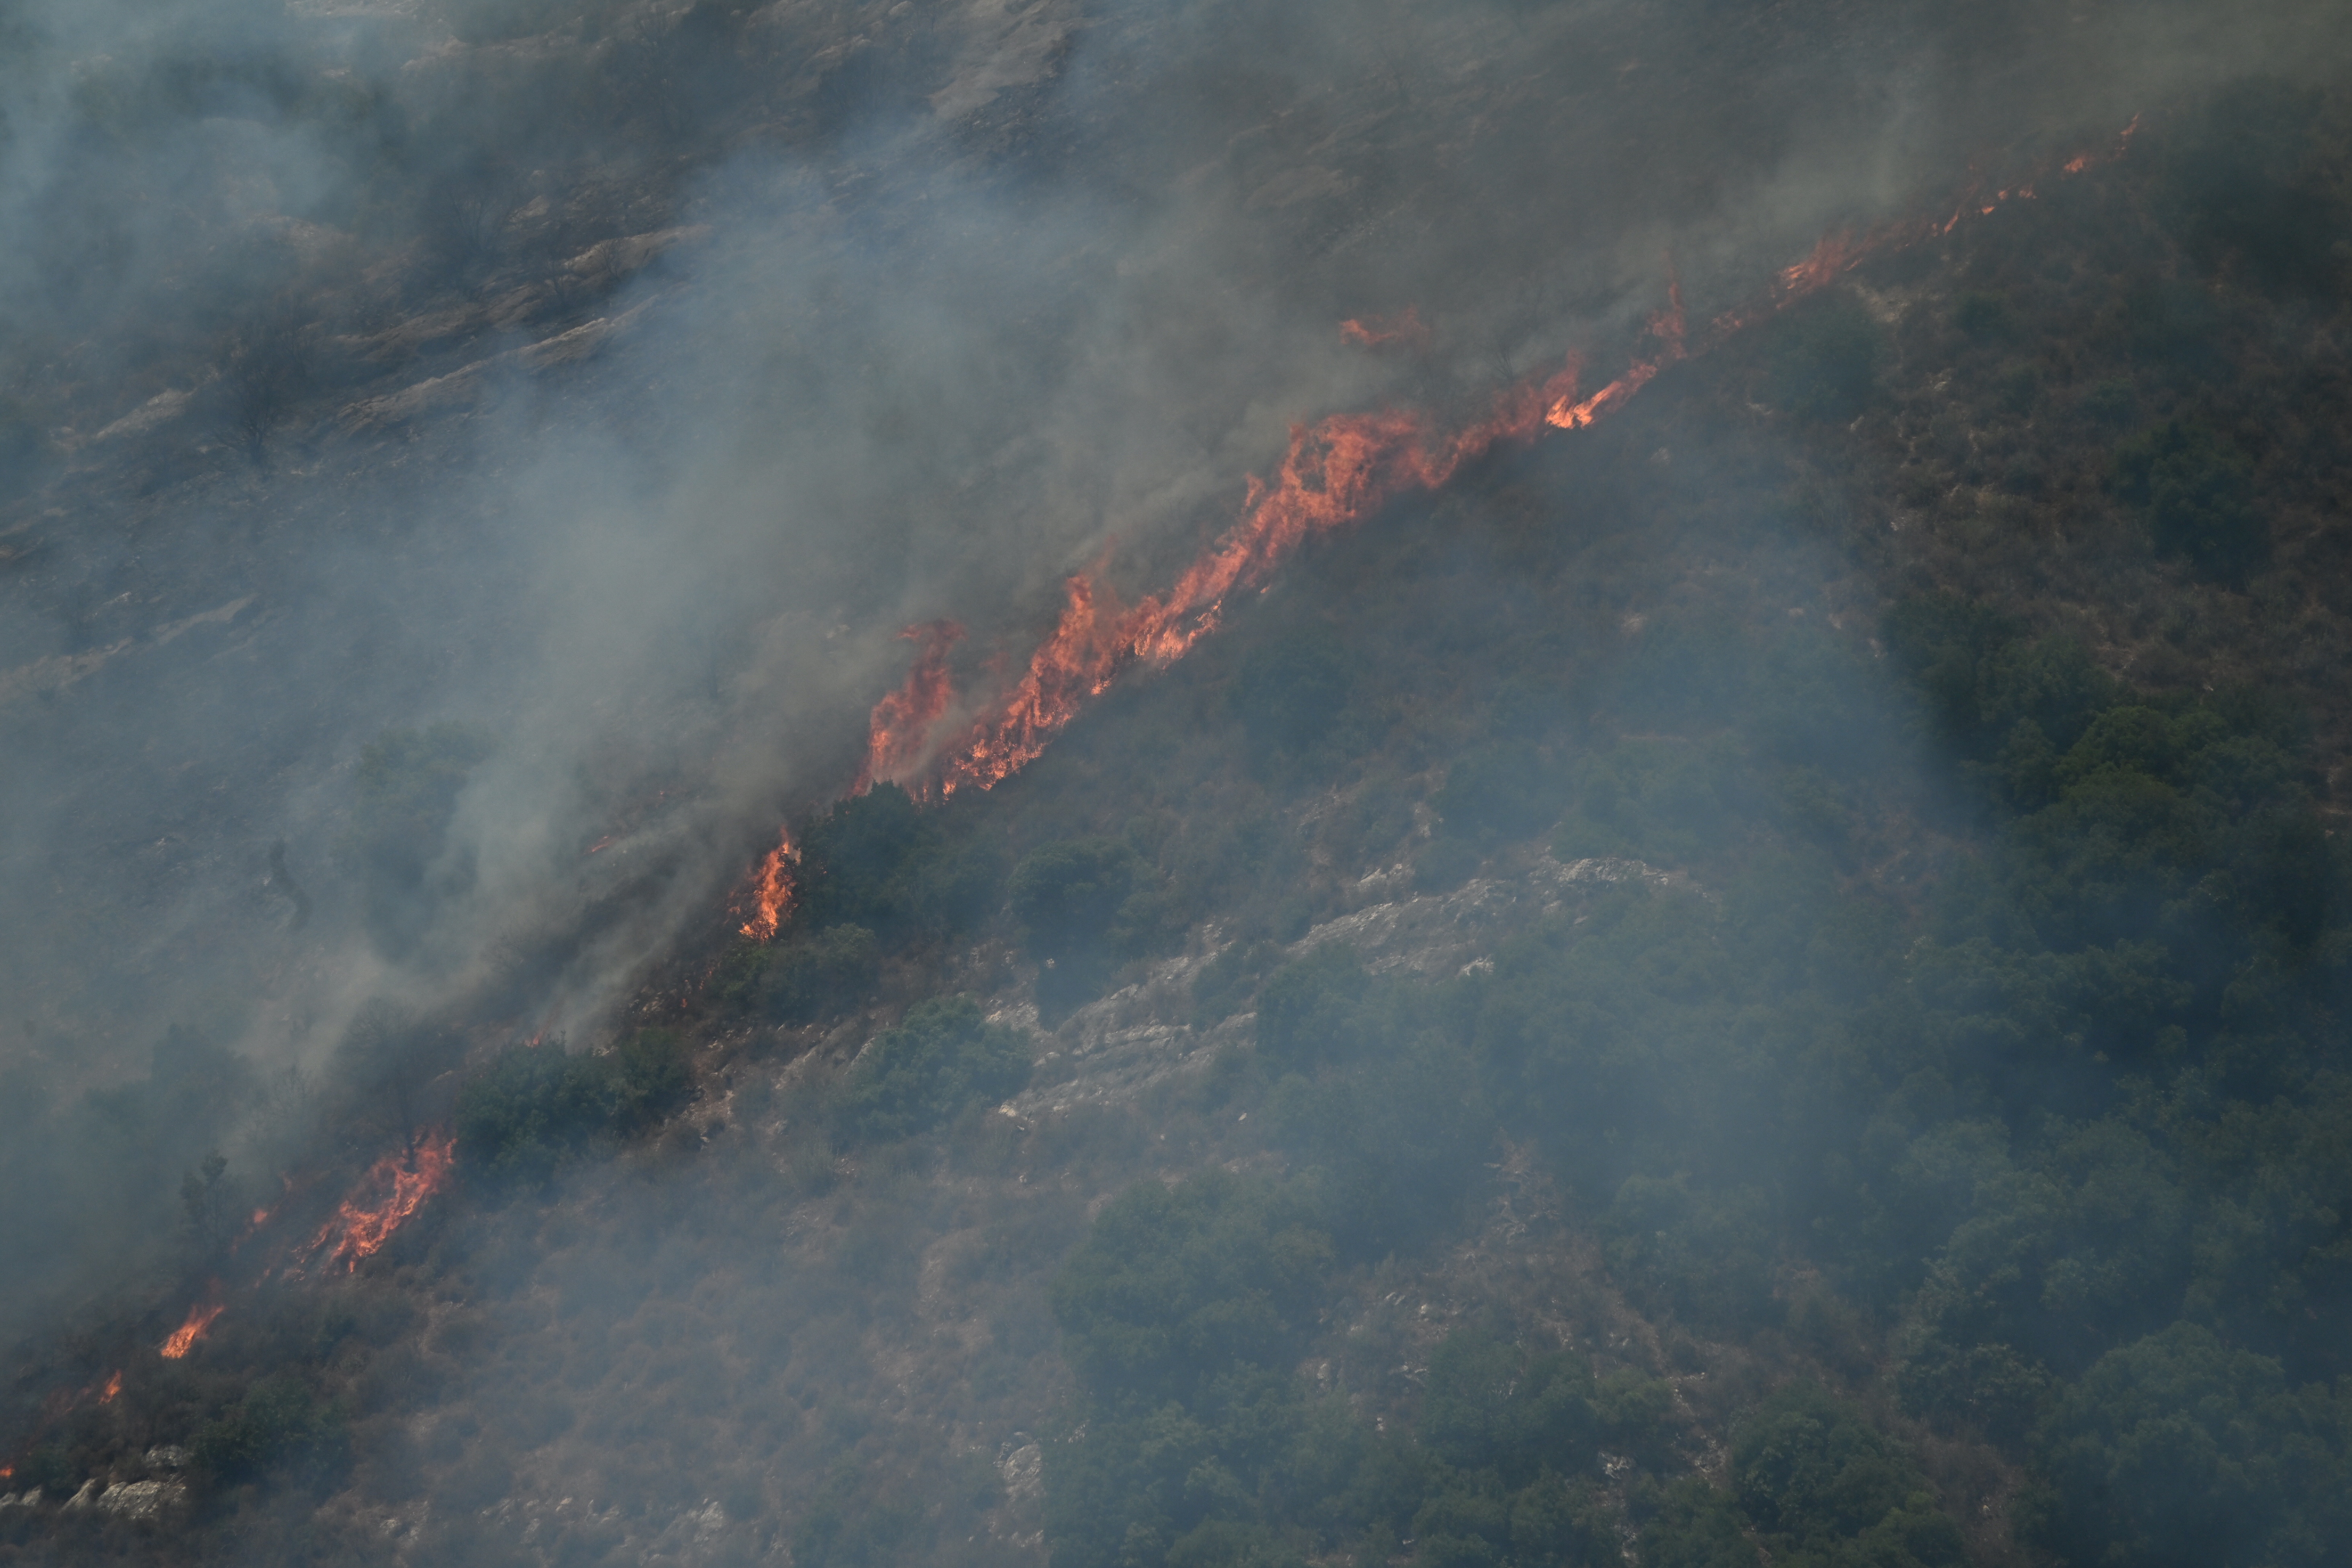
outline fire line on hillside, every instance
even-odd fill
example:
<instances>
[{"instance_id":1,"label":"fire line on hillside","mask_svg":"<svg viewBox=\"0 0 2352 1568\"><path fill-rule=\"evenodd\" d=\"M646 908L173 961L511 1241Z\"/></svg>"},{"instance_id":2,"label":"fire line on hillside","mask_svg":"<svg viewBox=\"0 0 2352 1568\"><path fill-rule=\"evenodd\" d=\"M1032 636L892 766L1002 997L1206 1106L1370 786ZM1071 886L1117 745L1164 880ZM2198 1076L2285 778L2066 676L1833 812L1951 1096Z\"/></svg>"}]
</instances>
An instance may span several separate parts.
<instances>
[{"instance_id":1,"label":"fire line on hillside","mask_svg":"<svg viewBox=\"0 0 2352 1568\"><path fill-rule=\"evenodd\" d=\"M1649 319L1643 336L1652 348L1598 390L1581 396L1579 360L1540 383L1522 384L1497 395L1488 416L1447 437L1433 434L1426 416L1412 409L1335 415L1291 428L1288 448L1271 482L1251 476L1238 522L1210 545L1165 594L1124 605L1098 566L1066 578L1065 609L1011 689L959 729L938 734L956 703L947 654L965 628L946 619L905 629L899 636L920 646L909 677L872 709L866 755L848 795L862 795L878 782L898 783L919 800L940 801L965 788L986 790L1024 767L1130 664L1170 665L1218 626L1229 594L1259 584L1307 538L1362 522L1401 494L1440 489L1465 466L1506 445L1528 443L1548 428L1585 429L1620 408L1667 366L1708 352L1878 256L1950 233L1966 218L1990 214L2009 201L2036 198L2032 179L1990 193L1972 181L1948 216L1898 220L1867 231L1836 230L1823 236L1804 260L1783 269L1758 302L1717 315L1692 342L1677 276L1668 265L1666 308ZM743 936L770 941L791 914L797 853L788 832L751 874ZM1342 336L1369 347L1425 336L1417 310L1410 307L1392 322L1343 321ZM2072 155L2056 168L2062 178L2123 157L2140 121L2137 115L2107 150Z\"/></svg>"}]
</instances>

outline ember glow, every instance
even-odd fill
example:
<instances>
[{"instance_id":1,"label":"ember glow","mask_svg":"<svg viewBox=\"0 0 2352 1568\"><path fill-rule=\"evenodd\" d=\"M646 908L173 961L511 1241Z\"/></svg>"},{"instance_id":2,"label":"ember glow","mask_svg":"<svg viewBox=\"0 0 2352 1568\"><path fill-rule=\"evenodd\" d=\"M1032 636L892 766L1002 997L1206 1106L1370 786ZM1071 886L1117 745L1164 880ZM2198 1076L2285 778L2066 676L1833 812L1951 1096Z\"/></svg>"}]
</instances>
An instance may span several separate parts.
<instances>
[{"instance_id":1,"label":"ember glow","mask_svg":"<svg viewBox=\"0 0 2352 1568\"><path fill-rule=\"evenodd\" d=\"M121 1394L123 1383L122 1373L119 1370L110 1375L100 1394L99 1402L102 1405L110 1403Z\"/></svg>"},{"instance_id":2,"label":"ember glow","mask_svg":"<svg viewBox=\"0 0 2352 1568\"><path fill-rule=\"evenodd\" d=\"M751 907L750 916L740 929L743 936L761 942L772 939L792 910L794 895L793 868L798 865L799 852L787 829L781 835L778 845L768 852L755 871L748 895Z\"/></svg>"},{"instance_id":3,"label":"ember glow","mask_svg":"<svg viewBox=\"0 0 2352 1568\"><path fill-rule=\"evenodd\" d=\"M184 1358L195 1343L225 1310L225 1305L217 1300L199 1304L191 1310L185 1321L167 1339L159 1349L163 1359L174 1360Z\"/></svg>"},{"instance_id":4,"label":"ember glow","mask_svg":"<svg viewBox=\"0 0 2352 1568\"><path fill-rule=\"evenodd\" d=\"M409 1152L384 1156L371 1168L304 1250L311 1258L345 1261L347 1271L355 1270L359 1261L378 1252L430 1196L445 1185L454 1163L454 1139L450 1135L427 1132Z\"/></svg>"}]
</instances>

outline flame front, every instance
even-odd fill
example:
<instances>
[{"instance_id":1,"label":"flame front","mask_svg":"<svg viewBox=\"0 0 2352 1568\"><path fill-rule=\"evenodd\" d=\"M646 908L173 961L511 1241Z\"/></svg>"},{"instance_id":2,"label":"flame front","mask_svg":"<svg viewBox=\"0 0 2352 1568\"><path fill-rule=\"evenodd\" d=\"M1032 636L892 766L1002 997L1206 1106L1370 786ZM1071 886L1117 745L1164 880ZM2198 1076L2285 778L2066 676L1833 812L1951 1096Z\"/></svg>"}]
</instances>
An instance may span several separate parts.
<instances>
[{"instance_id":1,"label":"flame front","mask_svg":"<svg viewBox=\"0 0 2352 1568\"><path fill-rule=\"evenodd\" d=\"M311 1256L346 1261L347 1271L355 1269L359 1261L378 1252L430 1196L445 1185L454 1163L454 1140L450 1135L427 1132L408 1153L388 1155L377 1161L305 1249Z\"/></svg>"},{"instance_id":2,"label":"flame front","mask_svg":"<svg viewBox=\"0 0 2352 1568\"><path fill-rule=\"evenodd\" d=\"M877 780L898 780L909 775L927 760L930 733L953 700L952 678L948 662L949 649L965 635L963 626L950 619L906 627L898 637L922 645L905 685L878 701L870 716L868 752L852 793L864 795Z\"/></svg>"},{"instance_id":3,"label":"flame front","mask_svg":"<svg viewBox=\"0 0 2352 1568\"><path fill-rule=\"evenodd\" d=\"M764 857L754 875L750 893L751 914L740 929L743 936L763 942L773 938L793 908L795 888L793 874L800 857L787 829L781 834L778 845Z\"/></svg>"},{"instance_id":4,"label":"flame front","mask_svg":"<svg viewBox=\"0 0 2352 1568\"><path fill-rule=\"evenodd\" d=\"M225 1304L216 1300L199 1304L191 1310L184 1323L170 1335L160 1348L160 1355L166 1360L183 1359L225 1310Z\"/></svg>"},{"instance_id":5,"label":"flame front","mask_svg":"<svg viewBox=\"0 0 2352 1568\"><path fill-rule=\"evenodd\" d=\"M123 1384L123 1373L118 1370L110 1375L100 1395L100 1401L101 1405L111 1403L121 1394Z\"/></svg>"},{"instance_id":6,"label":"flame front","mask_svg":"<svg viewBox=\"0 0 2352 1568\"><path fill-rule=\"evenodd\" d=\"M1228 595L1260 582L1307 538L1363 521L1402 492L1434 489L1499 445L1528 441L1546 428L1583 429L1616 411L1667 366L1703 353L1841 279L1873 257L1948 233L1973 211L1990 212L2008 200L2035 198L2030 180L1990 194L1972 184L1948 219L1917 217L1824 235L1804 259L1779 272L1761 300L1716 317L1695 342L1687 325L1679 279L1668 263L1667 306L1647 322L1646 349L1600 390L1581 396L1576 361L1541 384L1523 384L1499 395L1488 416L1449 437L1434 436L1424 415L1406 410L1337 415L1292 429L1287 451L1271 480L1250 479L1239 521L1203 552L1164 595L1125 607L1096 571L1067 578L1063 613L1013 687L960 733L940 742L934 735L955 701L945 652L963 628L944 621L901 634L924 644L906 684L879 701L871 717L868 752L855 790L890 779L921 798L942 798L968 786L985 790L1036 759L1059 731L1130 662L1172 662L1216 626ZM1368 346L1426 342L1427 330L1411 307L1394 321L1343 321L1342 339ZM790 900L789 839L763 861L756 885L782 890L744 930L747 935L772 935ZM2057 166L2064 176L2123 156L2138 124L2137 116L2108 151L2079 155Z\"/></svg>"}]
</instances>

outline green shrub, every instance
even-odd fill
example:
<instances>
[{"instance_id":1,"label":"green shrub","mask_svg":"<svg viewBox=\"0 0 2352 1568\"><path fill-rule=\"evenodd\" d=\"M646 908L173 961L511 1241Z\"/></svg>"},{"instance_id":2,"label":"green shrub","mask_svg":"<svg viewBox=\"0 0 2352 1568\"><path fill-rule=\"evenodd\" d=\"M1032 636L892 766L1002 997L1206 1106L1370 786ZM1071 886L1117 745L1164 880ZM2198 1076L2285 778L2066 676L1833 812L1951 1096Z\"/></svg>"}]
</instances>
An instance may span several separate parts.
<instances>
[{"instance_id":1,"label":"green shrub","mask_svg":"<svg viewBox=\"0 0 2352 1568\"><path fill-rule=\"evenodd\" d=\"M1262 763L1295 760L1317 748L1332 728L1345 706L1353 685L1354 665L1336 637L1318 625L1304 628L1251 654L1243 663L1232 690L1231 706L1254 752Z\"/></svg>"},{"instance_id":2,"label":"green shrub","mask_svg":"<svg viewBox=\"0 0 2352 1568\"><path fill-rule=\"evenodd\" d=\"M1280 1367L1296 1353L1332 1263L1331 1241L1312 1225L1300 1201L1271 1184L1212 1170L1171 1188L1149 1181L1130 1188L1101 1211L1087 1237L1055 1277L1049 1290L1067 1359L1086 1387L1102 1401L1141 1400L1147 1408L1169 1398L1193 1401L1236 1365Z\"/></svg>"},{"instance_id":3,"label":"green shrub","mask_svg":"<svg viewBox=\"0 0 2352 1568\"><path fill-rule=\"evenodd\" d=\"M898 785L887 783L837 803L802 829L798 921L811 929L853 925L870 931L883 945L936 938L966 930L994 912L1003 880L1003 861L992 844L971 837L955 807L921 808Z\"/></svg>"},{"instance_id":4,"label":"green shrub","mask_svg":"<svg viewBox=\"0 0 2352 1568\"><path fill-rule=\"evenodd\" d=\"M2108 1351L2059 1401L2036 1437L2056 1492L2049 1542L2074 1561L2127 1562L2155 1568L2184 1568L2345 1561L2352 1552L2352 1510L2347 1510L2347 1411L2344 1401L2323 1386L2292 1388L2276 1361L2225 1345L2202 1326L2179 1321L2135 1343Z\"/></svg>"},{"instance_id":5,"label":"green shrub","mask_svg":"<svg viewBox=\"0 0 2352 1568\"><path fill-rule=\"evenodd\" d=\"M1461 837L1440 834L1422 845L1412 857L1413 884L1417 891L1434 893L1448 892L1462 886L1476 873L1484 860L1475 844Z\"/></svg>"},{"instance_id":6,"label":"green shrub","mask_svg":"<svg viewBox=\"0 0 2352 1568\"><path fill-rule=\"evenodd\" d=\"M1026 856L1014 869L1009 889L1011 906L1030 951L1038 957L1059 961L1112 950L1120 910L1143 879L1146 870L1132 849L1116 839L1098 837L1048 844Z\"/></svg>"},{"instance_id":7,"label":"green shrub","mask_svg":"<svg viewBox=\"0 0 2352 1568\"><path fill-rule=\"evenodd\" d=\"M1256 1027L1259 1049L1278 1068L1306 1068L1352 1044L1368 1023L1368 994L1373 988L1357 951L1349 943L1327 941L1274 973L1258 990Z\"/></svg>"},{"instance_id":8,"label":"green shrub","mask_svg":"<svg viewBox=\"0 0 2352 1568\"><path fill-rule=\"evenodd\" d=\"M1644 1519L1640 1542L1643 1568L1754 1568L1759 1558L1755 1545L1746 1535L1739 1514L1728 1497L1700 1477L1692 1475L1663 1487L1647 1481L1636 1491L1634 1511Z\"/></svg>"},{"instance_id":9,"label":"green shrub","mask_svg":"<svg viewBox=\"0 0 2352 1568\"><path fill-rule=\"evenodd\" d=\"M1349 1260L1370 1260L1418 1247L1458 1220L1472 1184L1492 1150L1492 1128L1472 1061L1460 1046L1432 1031L1381 1027L1361 1036L1345 1056L1309 1076L1293 1074L1277 1082L1265 1105L1265 1119L1275 1136L1295 1158L1299 1189L1310 1197L1321 1224Z\"/></svg>"},{"instance_id":10,"label":"green shrub","mask_svg":"<svg viewBox=\"0 0 2352 1568\"><path fill-rule=\"evenodd\" d=\"M900 1026L882 1032L867 1044L845 1078L837 1100L838 1120L849 1136L868 1139L902 1137L940 1126L971 1105L992 1103L1018 1090L1027 1080L1032 1067L1029 1045L1015 1030L986 1023L977 1005L968 997L932 998L912 1007Z\"/></svg>"},{"instance_id":11,"label":"green shrub","mask_svg":"<svg viewBox=\"0 0 2352 1568\"><path fill-rule=\"evenodd\" d=\"M1865 1563L1891 1568L1957 1568L1968 1560L1958 1529L1935 1505L1926 1480L1911 1458L1815 1385L1801 1384L1783 1390L1740 1423L1733 1437L1730 1469L1736 1497L1780 1560L1821 1563Z\"/></svg>"},{"instance_id":12,"label":"green shrub","mask_svg":"<svg viewBox=\"0 0 2352 1568\"><path fill-rule=\"evenodd\" d=\"M1954 327L1967 337L1980 342L2002 342L2015 335L2017 325L2008 297L2000 293L1981 290L1963 292L1955 299L1951 313Z\"/></svg>"},{"instance_id":13,"label":"green shrub","mask_svg":"<svg viewBox=\"0 0 2352 1568\"><path fill-rule=\"evenodd\" d=\"M1042 962L1036 990L1042 1013L1051 1019L1099 993L1118 959L1137 956L1158 946L1178 920L1167 890L1146 862L1123 842L1104 837L1047 844L1024 858L1014 869L1009 887L1011 907L1030 952Z\"/></svg>"},{"instance_id":14,"label":"green shrub","mask_svg":"<svg viewBox=\"0 0 2352 1568\"><path fill-rule=\"evenodd\" d=\"M1446 783L1432 801L1448 832L1482 843L1525 838L1540 831L1558 818L1569 793L1565 771L1550 763L1533 744L1524 741L1502 741L1482 745L1462 754L1448 769Z\"/></svg>"},{"instance_id":15,"label":"green shrub","mask_svg":"<svg viewBox=\"0 0 2352 1568\"><path fill-rule=\"evenodd\" d=\"M1667 1179L1636 1174L1622 1183L1603 1221L1607 1255L1614 1269L1638 1297L1697 1326L1747 1332L1769 1323L1774 1315L1770 1216L1759 1194L1749 1189L1712 1190L1696 1186L1679 1173Z\"/></svg>"},{"instance_id":16,"label":"green shrub","mask_svg":"<svg viewBox=\"0 0 2352 1568\"><path fill-rule=\"evenodd\" d=\"M2233 261L2263 283L2284 290L2321 292L2340 285L2344 272L2338 246L2347 227L2344 201L2316 156L2323 93L2283 79L2256 78L2234 82L2184 124L2163 150L2161 203L2193 256L2209 268Z\"/></svg>"},{"instance_id":17,"label":"green shrub","mask_svg":"<svg viewBox=\"0 0 2352 1568\"><path fill-rule=\"evenodd\" d=\"M1593 1461L1597 1418L1591 1398L1594 1389L1589 1368L1567 1352L1528 1353L1481 1331L1462 1329L1449 1335L1431 1354L1417 1436L1436 1456L1461 1469L1496 1469L1510 1485L1523 1485L1545 1469L1569 1475L1588 1468Z\"/></svg>"},{"instance_id":18,"label":"green shrub","mask_svg":"<svg viewBox=\"0 0 2352 1568\"><path fill-rule=\"evenodd\" d=\"M1849 420L1861 413L1875 395L1883 342L1883 331L1859 301L1842 292L1826 296L1791 312L1778 324L1768 349L1769 395L1772 403L1802 418L1830 421Z\"/></svg>"},{"instance_id":19,"label":"green shrub","mask_svg":"<svg viewBox=\"0 0 2352 1568\"><path fill-rule=\"evenodd\" d=\"M827 927L773 949L760 985L761 1004L767 1016L781 1022L803 1023L841 1011L868 994L879 978L880 946L874 931L853 923Z\"/></svg>"},{"instance_id":20,"label":"green shrub","mask_svg":"<svg viewBox=\"0 0 2352 1568\"><path fill-rule=\"evenodd\" d=\"M1280 951L1274 943L1265 942L1234 941L1203 966L1193 980L1192 994L1195 1026L1216 1024L1247 1006L1263 976L1275 965Z\"/></svg>"},{"instance_id":21,"label":"green shrub","mask_svg":"<svg viewBox=\"0 0 2352 1568\"><path fill-rule=\"evenodd\" d=\"M293 1374L281 1374L254 1384L234 1408L199 1428L189 1445L191 1463L214 1484L226 1485L251 1479L272 1468L289 1469L306 1481L325 1481L339 1472L349 1454L343 1414L316 1396Z\"/></svg>"},{"instance_id":22,"label":"green shrub","mask_svg":"<svg viewBox=\"0 0 2352 1568\"><path fill-rule=\"evenodd\" d=\"M2143 433L2116 450L2111 471L2111 486L2118 496L2139 510L2147 520L2152 542L2160 556L2185 558L2201 574L2229 584L2240 584L2269 557L2268 529L2254 504L2252 460L2232 442L2198 421L2175 419Z\"/></svg>"},{"instance_id":23,"label":"green shrub","mask_svg":"<svg viewBox=\"0 0 2352 1568\"><path fill-rule=\"evenodd\" d=\"M2093 383L2084 388L2077 402L2077 409L2088 420L2112 428L2126 426L2131 422L2138 405L2137 392L2128 378L2108 377Z\"/></svg>"},{"instance_id":24,"label":"green shrub","mask_svg":"<svg viewBox=\"0 0 2352 1568\"><path fill-rule=\"evenodd\" d=\"M639 1030L604 1054L569 1054L557 1043L538 1047L516 1046L502 1052L459 1089L453 1119L460 1161L469 1170L492 1180L543 1181L565 1160L641 1132L682 1105L693 1090L683 1043L671 1030Z\"/></svg>"}]
</instances>

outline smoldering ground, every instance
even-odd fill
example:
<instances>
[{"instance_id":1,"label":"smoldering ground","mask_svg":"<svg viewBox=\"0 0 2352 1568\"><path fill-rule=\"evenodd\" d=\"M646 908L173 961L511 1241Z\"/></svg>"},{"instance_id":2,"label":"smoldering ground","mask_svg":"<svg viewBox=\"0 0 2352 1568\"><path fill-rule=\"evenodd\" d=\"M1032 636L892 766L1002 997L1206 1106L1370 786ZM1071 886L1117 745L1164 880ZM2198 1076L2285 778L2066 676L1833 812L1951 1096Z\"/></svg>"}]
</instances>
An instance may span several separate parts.
<instances>
[{"instance_id":1,"label":"smoldering ground","mask_svg":"<svg viewBox=\"0 0 2352 1568\"><path fill-rule=\"evenodd\" d=\"M2148 94L2289 57L2321 10L1943 8L1757 17L1734 7L925 7L615 8L18 7L8 12L6 378L16 494L6 515L7 935L11 1076L69 1106L92 1085L180 1082L186 1041L272 1067L320 1063L370 997L428 1016L491 994L466 1022L595 1034L615 1002L718 901L785 807L836 793L854 771L866 705L899 673L899 626L948 614L972 624L974 659L1034 635L1062 574L1105 551L1143 588L1224 522L1295 417L1393 400L1457 409L1581 346L1620 353L1678 258L1697 310L1735 300L1831 226L1888 215L1963 178L1969 157L2033 153L2120 127ZM283 1108L235 1096L194 1114L130 1184L84 1179L66 1121L26 1121L19 1191L51 1212L19 1227L17 1281L52 1305L172 1206L178 1164ZM474 736L427 847L375 903L351 847L364 747L444 722ZM1432 329L1428 351L1369 353L1339 338L1338 321L1411 307Z\"/></svg>"}]
</instances>

